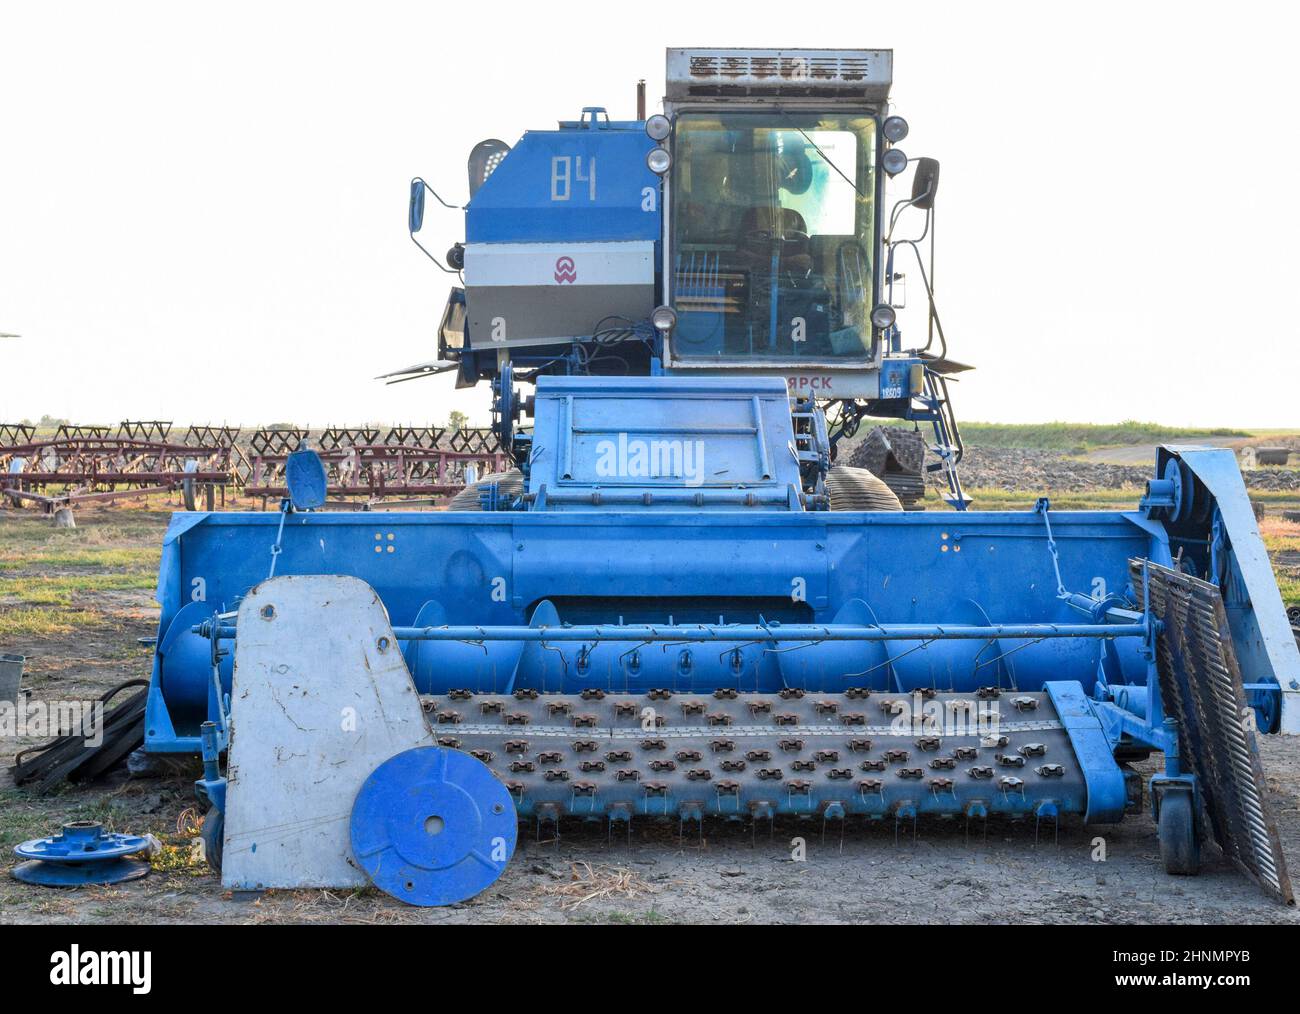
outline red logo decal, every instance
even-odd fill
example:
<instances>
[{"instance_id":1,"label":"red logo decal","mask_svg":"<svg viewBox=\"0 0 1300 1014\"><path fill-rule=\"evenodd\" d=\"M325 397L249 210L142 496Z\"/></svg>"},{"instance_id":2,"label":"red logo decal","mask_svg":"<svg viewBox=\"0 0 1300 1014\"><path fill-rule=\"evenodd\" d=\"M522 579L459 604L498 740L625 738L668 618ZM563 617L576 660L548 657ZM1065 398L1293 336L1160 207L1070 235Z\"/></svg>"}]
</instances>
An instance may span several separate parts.
<instances>
[{"instance_id":1,"label":"red logo decal","mask_svg":"<svg viewBox=\"0 0 1300 1014\"><path fill-rule=\"evenodd\" d=\"M574 283L577 279L576 269L574 260L570 257L566 255L558 258L555 264L554 280L558 283Z\"/></svg>"}]
</instances>

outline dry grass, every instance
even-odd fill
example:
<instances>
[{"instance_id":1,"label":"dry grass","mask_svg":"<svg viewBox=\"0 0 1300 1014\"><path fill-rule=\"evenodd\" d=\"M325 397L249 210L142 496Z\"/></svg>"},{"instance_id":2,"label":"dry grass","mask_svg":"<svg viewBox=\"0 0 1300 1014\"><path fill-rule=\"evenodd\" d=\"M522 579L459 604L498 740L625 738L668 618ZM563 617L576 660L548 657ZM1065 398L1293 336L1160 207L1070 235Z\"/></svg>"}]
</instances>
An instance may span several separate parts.
<instances>
[{"instance_id":1,"label":"dry grass","mask_svg":"<svg viewBox=\"0 0 1300 1014\"><path fill-rule=\"evenodd\" d=\"M1073 492L1053 492L1050 497L1053 510L1084 510L1127 511L1136 510L1143 491L1136 487L1126 489ZM1038 497L1036 493L1016 492L995 488L967 489L967 494L973 501L973 510L1002 511L1020 511L1032 509ZM925 504L928 509L944 509L942 504L936 497L928 496Z\"/></svg>"},{"instance_id":2,"label":"dry grass","mask_svg":"<svg viewBox=\"0 0 1300 1014\"><path fill-rule=\"evenodd\" d=\"M53 528L50 520L34 511L7 511L0 519L0 562L7 564L27 559L44 566L147 566L158 559L161 532L165 529L169 514L156 511L133 511L116 507L89 509L78 514L79 527L72 529Z\"/></svg>"},{"instance_id":3,"label":"dry grass","mask_svg":"<svg viewBox=\"0 0 1300 1014\"><path fill-rule=\"evenodd\" d=\"M33 512L12 512L0 519L0 640L22 637L56 637L111 621L103 595L121 592L152 592L156 585L162 515L136 512L120 516L97 511L87 517L88 525L75 529L54 529L46 519Z\"/></svg>"},{"instance_id":4,"label":"dry grass","mask_svg":"<svg viewBox=\"0 0 1300 1014\"><path fill-rule=\"evenodd\" d=\"M571 879L567 883L543 886L540 892L549 897L561 899L560 908L564 911L573 911L592 900L604 900L616 897L634 899L656 893L657 889L649 885L630 869L618 867L593 867L590 863L583 861L570 864Z\"/></svg>"},{"instance_id":5,"label":"dry grass","mask_svg":"<svg viewBox=\"0 0 1300 1014\"><path fill-rule=\"evenodd\" d=\"M1300 553L1300 523L1288 521L1276 516L1266 516L1259 525L1265 546L1274 558L1275 571L1283 601L1288 607L1300 605L1300 566L1278 559L1278 554L1291 554Z\"/></svg>"},{"instance_id":6,"label":"dry grass","mask_svg":"<svg viewBox=\"0 0 1300 1014\"><path fill-rule=\"evenodd\" d=\"M13 570L33 568L83 568L137 570L157 569L161 550L100 547L91 544L81 548L56 545L32 546L21 550L12 548L0 549L0 570Z\"/></svg>"},{"instance_id":7,"label":"dry grass","mask_svg":"<svg viewBox=\"0 0 1300 1014\"><path fill-rule=\"evenodd\" d=\"M1260 523L1260 531L1267 548L1271 553L1284 552L1300 552L1300 523L1289 521L1279 518L1266 516Z\"/></svg>"},{"instance_id":8,"label":"dry grass","mask_svg":"<svg viewBox=\"0 0 1300 1014\"><path fill-rule=\"evenodd\" d=\"M1292 578L1280 578L1278 582L1279 589L1285 604L1288 608L1295 606L1300 606L1300 579Z\"/></svg>"},{"instance_id":9,"label":"dry grass","mask_svg":"<svg viewBox=\"0 0 1300 1014\"><path fill-rule=\"evenodd\" d=\"M136 574L120 573L116 574L68 574L10 578L0 578L0 603L10 602L21 605L72 605L74 596L106 591L153 590L156 586L156 575L152 573Z\"/></svg>"},{"instance_id":10,"label":"dry grass","mask_svg":"<svg viewBox=\"0 0 1300 1014\"><path fill-rule=\"evenodd\" d=\"M1100 424L1057 422L1017 424L972 422L961 422L962 437L972 446L991 446L1052 449L1067 452L1077 452L1097 447L1148 444L1208 437L1250 437L1250 433L1239 429L1204 427L1171 427L1149 422L1127 420L1116 424Z\"/></svg>"}]
</instances>

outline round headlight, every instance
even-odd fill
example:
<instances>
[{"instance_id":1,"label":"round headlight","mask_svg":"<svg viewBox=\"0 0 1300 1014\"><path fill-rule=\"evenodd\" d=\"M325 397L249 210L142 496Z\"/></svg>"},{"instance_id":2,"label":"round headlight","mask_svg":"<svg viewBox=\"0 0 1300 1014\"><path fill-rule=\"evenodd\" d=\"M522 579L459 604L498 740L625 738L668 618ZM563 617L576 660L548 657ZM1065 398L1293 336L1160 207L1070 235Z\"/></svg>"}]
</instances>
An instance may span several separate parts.
<instances>
[{"instance_id":1,"label":"round headlight","mask_svg":"<svg viewBox=\"0 0 1300 1014\"><path fill-rule=\"evenodd\" d=\"M891 148L882 155L881 163L885 172L891 176L897 175L906 169L908 160L906 155L901 149Z\"/></svg>"},{"instance_id":2,"label":"round headlight","mask_svg":"<svg viewBox=\"0 0 1300 1014\"><path fill-rule=\"evenodd\" d=\"M887 304L880 304L873 309L870 315L872 326L879 330L884 330L892 327L896 319L896 314L894 308Z\"/></svg>"},{"instance_id":3,"label":"round headlight","mask_svg":"<svg viewBox=\"0 0 1300 1014\"><path fill-rule=\"evenodd\" d=\"M656 330L662 333L670 333L678 320L675 311L669 306L663 305L658 307L652 312L651 321Z\"/></svg>"},{"instance_id":4,"label":"round headlight","mask_svg":"<svg viewBox=\"0 0 1300 1014\"><path fill-rule=\"evenodd\" d=\"M645 123L646 134L655 141L662 141L668 137L671 131L671 124L667 116L660 114L654 114L647 119Z\"/></svg>"},{"instance_id":5,"label":"round headlight","mask_svg":"<svg viewBox=\"0 0 1300 1014\"><path fill-rule=\"evenodd\" d=\"M667 173L671 165L671 155L667 149L660 147L655 147L646 155L646 166L657 175L663 175Z\"/></svg>"},{"instance_id":6,"label":"round headlight","mask_svg":"<svg viewBox=\"0 0 1300 1014\"><path fill-rule=\"evenodd\" d=\"M890 116L883 121L882 132L884 137L890 144L895 144L906 138L909 132L909 126L906 120L900 116Z\"/></svg>"}]
</instances>

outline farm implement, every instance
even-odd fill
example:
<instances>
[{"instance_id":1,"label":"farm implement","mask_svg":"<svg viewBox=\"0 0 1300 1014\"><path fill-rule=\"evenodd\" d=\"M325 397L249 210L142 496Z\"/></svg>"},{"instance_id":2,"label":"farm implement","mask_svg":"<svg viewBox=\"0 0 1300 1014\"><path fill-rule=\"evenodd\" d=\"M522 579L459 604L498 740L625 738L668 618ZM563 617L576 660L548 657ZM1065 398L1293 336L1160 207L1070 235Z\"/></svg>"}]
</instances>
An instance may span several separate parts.
<instances>
[{"instance_id":1,"label":"farm implement","mask_svg":"<svg viewBox=\"0 0 1300 1014\"><path fill-rule=\"evenodd\" d=\"M950 357L929 279L939 163L903 154L909 125L889 108L889 50L669 50L664 113L617 122L597 107L510 145L488 139L470 153L464 239L430 260L455 279L441 320L437 358L400 372L402 379L453 372L461 386L488 383L505 467L472 483L449 512L324 512L327 466L309 449L285 454L281 512L176 514L165 539L158 592L162 614L145 724L146 751L204 755L208 853L232 889L373 883L417 905L460 901L493 882L514 852L517 830L585 820L626 835L643 822L883 821L913 833L929 820L1111 823L1149 810L1169 873L1194 874L1208 838L1274 898L1293 898L1261 776L1257 736L1300 731L1300 656L1231 451L1162 447L1142 501L1129 511L976 511L960 482L961 439L948 388L968 368ZM905 268L927 296L919 339L906 339L895 310ZM870 469L842 463L866 419L873 430ZM418 246L425 215L428 183L412 181L409 229ZM943 490L939 509L922 507L916 474ZM886 184L908 175L911 190L887 206ZM1147 778L1134 766L1158 753L1164 762Z\"/></svg>"}]
</instances>

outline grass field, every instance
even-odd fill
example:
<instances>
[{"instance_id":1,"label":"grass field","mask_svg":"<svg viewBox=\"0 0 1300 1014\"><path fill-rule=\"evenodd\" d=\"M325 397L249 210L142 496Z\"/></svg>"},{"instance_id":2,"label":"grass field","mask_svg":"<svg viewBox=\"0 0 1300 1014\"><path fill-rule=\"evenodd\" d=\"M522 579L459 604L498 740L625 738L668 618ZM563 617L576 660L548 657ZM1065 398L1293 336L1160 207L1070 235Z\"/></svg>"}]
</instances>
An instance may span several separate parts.
<instances>
[{"instance_id":1,"label":"grass field","mask_svg":"<svg viewBox=\"0 0 1300 1014\"><path fill-rule=\"evenodd\" d=\"M1068 453L1081 453L1101 447L1148 444L1207 437L1248 438L1254 434L1244 430L1225 428L1181 428L1131 420L1116 424L1091 424L1059 422L1020 424L965 422L960 423L961 434L967 445L978 446L1056 450Z\"/></svg>"},{"instance_id":2,"label":"grass field","mask_svg":"<svg viewBox=\"0 0 1300 1014\"><path fill-rule=\"evenodd\" d=\"M80 628L103 623L104 616L91 605L114 598L111 593L151 593L155 587L165 513L134 509L95 511L93 523L73 529L57 529L30 511L0 522L0 645L19 637L66 635Z\"/></svg>"}]
</instances>

